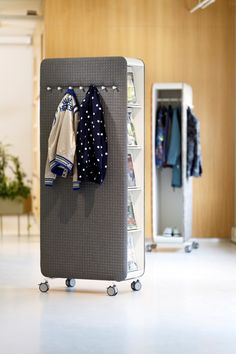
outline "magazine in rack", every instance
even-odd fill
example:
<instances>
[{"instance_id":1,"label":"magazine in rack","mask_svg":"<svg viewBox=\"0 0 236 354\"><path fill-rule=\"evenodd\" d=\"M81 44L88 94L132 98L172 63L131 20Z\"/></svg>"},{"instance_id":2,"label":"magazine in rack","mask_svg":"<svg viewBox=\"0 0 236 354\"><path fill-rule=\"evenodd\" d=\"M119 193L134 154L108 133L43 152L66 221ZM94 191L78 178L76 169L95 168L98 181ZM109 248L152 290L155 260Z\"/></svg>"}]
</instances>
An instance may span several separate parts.
<instances>
[{"instance_id":1,"label":"magazine in rack","mask_svg":"<svg viewBox=\"0 0 236 354\"><path fill-rule=\"evenodd\" d=\"M133 235L129 233L128 236L128 259L128 272L135 271L139 268L138 267L136 261L135 249L134 244ZM131 195L129 193L128 198L128 231L137 229L137 226L134 211Z\"/></svg>"},{"instance_id":2,"label":"magazine in rack","mask_svg":"<svg viewBox=\"0 0 236 354\"><path fill-rule=\"evenodd\" d=\"M128 140L128 145L131 146L136 146L137 144L137 142L135 130L133 119L133 113L131 108L127 113L127 122Z\"/></svg>"},{"instance_id":3,"label":"magazine in rack","mask_svg":"<svg viewBox=\"0 0 236 354\"><path fill-rule=\"evenodd\" d=\"M138 267L136 262L136 258L134 244L133 237L130 233L128 236L128 258L127 256L128 262L128 272L130 272L138 270Z\"/></svg>"},{"instance_id":4,"label":"magazine in rack","mask_svg":"<svg viewBox=\"0 0 236 354\"><path fill-rule=\"evenodd\" d=\"M134 188L135 186L136 188L136 181L134 169L132 156L129 152L128 157L128 187Z\"/></svg>"},{"instance_id":5,"label":"magazine in rack","mask_svg":"<svg viewBox=\"0 0 236 354\"><path fill-rule=\"evenodd\" d=\"M137 99L136 97L136 93L134 81L134 75L132 71L129 71L127 74L127 85L128 99L128 103L136 103Z\"/></svg>"},{"instance_id":6,"label":"magazine in rack","mask_svg":"<svg viewBox=\"0 0 236 354\"><path fill-rule=\"evenodd\" d=\"M137 229L137 225L134 212L133 204L132 199L130 193L128 195L128 230L135 230Z\"/></svg>"}]
</instances>

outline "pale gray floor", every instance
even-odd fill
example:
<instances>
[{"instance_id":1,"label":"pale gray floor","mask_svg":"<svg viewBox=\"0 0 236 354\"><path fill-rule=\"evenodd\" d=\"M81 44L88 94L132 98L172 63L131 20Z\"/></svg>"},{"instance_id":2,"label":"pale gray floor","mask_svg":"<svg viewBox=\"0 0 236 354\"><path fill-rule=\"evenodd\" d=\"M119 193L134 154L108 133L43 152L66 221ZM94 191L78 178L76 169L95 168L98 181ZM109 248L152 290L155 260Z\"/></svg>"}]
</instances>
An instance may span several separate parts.
<instances>
[{"instance_id":1,"label":"pale gray floor","mask_svg":"<svg viewBox=\"0 0 236 354\"><path fill-rule=\"evenodd\" d=\"M101 354L132 354L236 354L236 246L225 241L209 240L200 241L202 247L191 254L186 254L181 250L161 251L147 255L146 275L142 278L143 288L141 292L134 293L130 290L129 283L118 284L119 294L115 297L108 297L104 291L109 282L77 281L77 288L72 290L65 289L64 280L51 281L49 293L43 294L38 291L37 283L42 279L39 268L39 243L37 238L17 237L4 236L0 241L0 352L6 354L86 354L90 353Z\"/></svg>"}]
</instances>

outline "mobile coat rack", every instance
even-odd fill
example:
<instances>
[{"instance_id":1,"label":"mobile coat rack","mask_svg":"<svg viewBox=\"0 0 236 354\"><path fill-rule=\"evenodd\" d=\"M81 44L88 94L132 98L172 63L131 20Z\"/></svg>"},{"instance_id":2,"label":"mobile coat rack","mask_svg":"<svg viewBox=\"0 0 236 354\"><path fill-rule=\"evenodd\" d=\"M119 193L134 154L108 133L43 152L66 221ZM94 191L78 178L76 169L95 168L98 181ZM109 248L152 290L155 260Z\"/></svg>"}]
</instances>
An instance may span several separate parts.
<instances>
[{"instance_id":1,"label":"mobile coat rack","mask_svg":"<svg viewBox=\"0 0 236 354\"><path fill-rule=\"evenodd\" d=\"M48 278L66 278L66 286L74 286L74 279L86 279L120 281L139 278L144 272L144 130L144 64L139 60L120 57L98 58L47 59L42 62L41 69L40 108L40 136L41 170L41 270L43 275ZM97 86L100 92L103 107L108 139L108 167L105 181L101 186L87 182L83 182L79 191L72 191L70 178L58 178L54 186L50 188L44 185L44 171L48 145L47 142L55 112L65 90L70 86L74 87L79 103L84 98L85 90L91 84ZM140 189L131 193L139 194L135 197L137 214L139 218L139 228L136 232L134 243L138 268L135 272L128 272L127 263L127 246L129 233L127 229L127 202L128 196L127 171L127 156L128 152L127 139L127 69L131 66L138 79L137 93L140 105L136 105L137 117L142 125L142 129L138 132L141 142L140 150L136 149L137 158L136 162L140 167L138 179ZM117 290L116 286L111 286L107 289L108 295L117 295ZM138 280L134 280L131 285L133 290L140 290L141 284ZM40 284L40 290L46 292L49 288L48 281Z\"/></svg>"}]
</instances>

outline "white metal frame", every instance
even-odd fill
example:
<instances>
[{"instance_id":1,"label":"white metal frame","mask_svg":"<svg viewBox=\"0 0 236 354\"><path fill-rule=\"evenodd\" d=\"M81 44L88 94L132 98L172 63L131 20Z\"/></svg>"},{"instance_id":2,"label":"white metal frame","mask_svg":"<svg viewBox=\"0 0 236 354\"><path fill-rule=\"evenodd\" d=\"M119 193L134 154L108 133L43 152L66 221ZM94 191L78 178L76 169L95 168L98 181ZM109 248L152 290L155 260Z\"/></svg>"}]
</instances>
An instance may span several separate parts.
<instances>
[{"instance_id":1,"label":"white metal frame","mask_svg":"<svg viewBox=\"0 0 236 354\"><path fill-rule=\"evenodd\" d=\"M185 244L189 248L185 249L191 251L191 245L190 240L192 232L192 179L186 177L187 143L187 107L193 108L192 97L192 89L189 85L182 83L157 83L153 85L152 96L152 211L153 237L154 243L152 247L157 244ZM173 190L170 183L171 169L157 169L155 161L156 118L156 113L158 105L160 101L165 102L165 104L176 102L180 102L182 109L182 115L181 119L182 127L182 188ZM167 224L161 226L168 218L171 220L177 220L181 233L181 237L167 237L162 235L164 227L172 227L176 226ZM159 96L163 93L168 96L161 99ZM177 97L173 97L173 92L179 96ZM160 184L163 187L161 192L159 189ZM164 210L161 215L162 208Z\"/></svg>"}]
</instances>

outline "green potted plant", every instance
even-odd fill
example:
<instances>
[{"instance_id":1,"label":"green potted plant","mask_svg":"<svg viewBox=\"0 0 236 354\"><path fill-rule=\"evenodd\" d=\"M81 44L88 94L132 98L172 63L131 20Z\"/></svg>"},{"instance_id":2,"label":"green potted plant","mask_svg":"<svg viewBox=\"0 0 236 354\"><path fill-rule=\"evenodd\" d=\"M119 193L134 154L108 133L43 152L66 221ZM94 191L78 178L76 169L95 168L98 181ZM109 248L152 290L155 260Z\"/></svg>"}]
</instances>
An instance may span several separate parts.
<instances>
[{"instance_id":1,"label":"green potted plant","mask_svg":"<svg viewBox=\"0 0 236 354\"><path fill-rule=\"evenodd\" d=\"M30 186L25 183L25 179L26 175L22 168L18 157L10 154L8 151L9 145L5 145L0 142L0 215L8 215L21 214L30 211L30 194L31 190Z\"/></svg>"}]
</instances>

